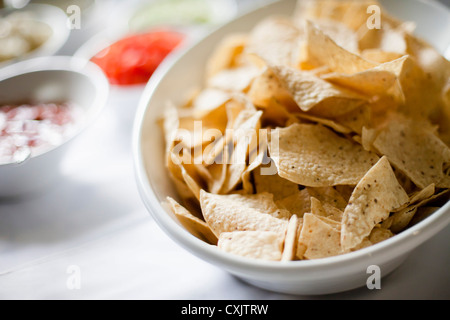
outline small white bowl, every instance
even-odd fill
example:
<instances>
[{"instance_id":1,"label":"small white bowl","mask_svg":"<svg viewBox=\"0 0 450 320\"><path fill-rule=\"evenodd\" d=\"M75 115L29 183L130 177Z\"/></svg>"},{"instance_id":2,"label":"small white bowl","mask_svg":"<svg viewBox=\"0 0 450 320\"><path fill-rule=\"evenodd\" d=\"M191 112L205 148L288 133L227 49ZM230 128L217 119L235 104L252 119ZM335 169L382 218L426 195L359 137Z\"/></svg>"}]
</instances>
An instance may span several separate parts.
<instances>
[{"instance_id":1,"label":"small white bowl","mask_svg":"<svg viewBox=\"0 0 450 320\"><path fill-rule=\"evenodd\" d=\"M63 101L72 102L84 110L84 115L79 127L66 141L44 153L28 158L22 163L12 163L0 165L0 198L16 197L41 191L60 175L59 165L72 141L86 129L99 115L106 105L109 91L109 83L101 70L94 64L77 58L60 56L40 57L16 63L0 70L0 105L11 104L18 104L29 101L37 101L41 103L47 103Z\"/></svg>"},{"instance_id":2,"label":"small white bowl","mask_svg":"<svg viewBox=\"0 0 450 320\"><path fill-rule=\"evenodd\" d=\"M52 34L48 40L39 47L15 59L7 60L0 63L0 68L23 60L44 56L49 56L57 54L59 50L61 50L66 43L70 35L71 31L68 25L68 17L62 9L51 5L41 4L30 4L21 9L5 8L0 10L0 17L6 16L14 12L31 12L37 21L47 24L52 29Z\"/></svg>"},{"instance_id":3,"label":"small white bowl","mask_svg":"<svg viewBox=\"0 0 450 320\"><path fill-rule=\"evenodd\" d=\"M202 83L204 64L214 47L224 36L233 32L247 32L259 21L268 15L293 13L296 0L276 2L243 16L224 26L202 40L185 53L178 54L165 62L151 79L143 94L135 121L133 141L133 151L137 182L144 204L160 227L178 244L200 258L258 287L282 293L311 295L337 293L366 285L368 266L375 265L381 268L381 276L386 276L400 265L413 250L450 224L450 202L424 220L392 238L367 248L340 256L308 261L274 262L251 260L226 253L190 235L160 203L169 196L179 199L166 170L164 160L164 138L156 122L162 111L161 106L168 100L181 104L185 92L193 85ZM428 30L434 30L429 33L425 32L428 40L442 50L442 40L447 46L450 36L442 26L450 24L450 14L446 8L433 2L416 0L402 0L388 1L380 1L392 14L415 21L427 21L426 25L418 24L419 33Z\"/></svg>"}]
</instances>

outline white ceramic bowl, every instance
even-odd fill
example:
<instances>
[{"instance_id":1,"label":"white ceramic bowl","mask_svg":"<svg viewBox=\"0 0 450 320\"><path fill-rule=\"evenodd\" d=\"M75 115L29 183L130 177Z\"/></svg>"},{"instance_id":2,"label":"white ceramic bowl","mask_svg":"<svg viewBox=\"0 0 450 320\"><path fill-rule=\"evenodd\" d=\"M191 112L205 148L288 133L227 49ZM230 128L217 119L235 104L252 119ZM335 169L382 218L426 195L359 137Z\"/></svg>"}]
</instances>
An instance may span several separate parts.
<instances>
[{"instance_id":1,"label":"white ceramic bowl","mask_svg":"<svg viewBox=\"0 0 450 320\"><path fill-rule=\"evenodd\" d=\"M0 10L0 17L3 17L13 12L19 11L32 12L36 20L47 24L52 29L52 34L50 38L38 48L18 58L0 62L0 68L26 59L43 56L49 56L57 54L66 43L70 35L71 31L67 24L68 18L65 12L61 9L52 5L40 4L30 4L21 9L5 8Z\"/></svg>"},{"instance_id":2,"label":"white ceramic bowl","mask_svg":"<svg viewBox=\"0 0 450 320\"><path fill-rule=\"evenodd\" d=\"M105 106L108 98L109 85L103 73L96 65L74 57L53 56L51 57L40 57L24 61L11 65L0 70L0 105L20 103L28 101L38 101L42 103L61 101L70 101L83 108L85 114L80 125L71 137L62 144L44 153L29 158L22 163L13 163L0 165L0 198L15 197L42 191L47 186L60 176L59 165L72 141L79 135L96 119Z\"/></svg>"},{"instance_id":3,"label":"white ceramic bowl","mask_svg":"<svg viewBox=\"0 0 450 320\"><path fill-rule=\"evenodd\" d=\"M315 295L341 292L366 285L368 277L367 268L372 265L380 266L382 276L385 276L399 266L414 249L444 228L450 223L450 202L426 219L398 235L375 245L358 251L339 256L316 260L304 261L294 261L286 263L277 262L255 261L224 253L189 234L160 204L167 196L178 197L168 176L164 163L164 140L156 121L161 112L161 107L168 98L178 104L186 91L194 84L201 84L205 61L213 48L224 35L237 31L248 31L264 17L275 14L291 14L295 5L295 1L280 1L257 10L235 20L211 34L184 53L180 54L165 62L150 81L144 92L135 121L133 148L137 182L144 204L160 227L178 244L202 259L225 270L249 283L262 288L283 293ZM419 22L418 33L425 34L430 42L443 50L450 41L450 35L446 31L450 23L450 14L444 6L417 0L397 0L393 1L381 1L390 12L402 18Z\"/></svg>"}]
</instances>

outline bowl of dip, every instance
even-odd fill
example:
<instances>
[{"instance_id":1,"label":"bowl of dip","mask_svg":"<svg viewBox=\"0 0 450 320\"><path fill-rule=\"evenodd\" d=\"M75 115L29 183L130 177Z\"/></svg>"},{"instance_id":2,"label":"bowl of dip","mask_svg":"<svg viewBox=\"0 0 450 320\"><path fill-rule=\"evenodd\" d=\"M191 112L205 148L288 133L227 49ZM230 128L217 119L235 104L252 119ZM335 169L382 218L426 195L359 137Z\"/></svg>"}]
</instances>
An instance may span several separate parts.
<instances>
[{"instance_id":1,"label":"bowl of dip","mask_svg":"<svg viewBox=\"0 0 450 320\"><path fill-rule=\"evenodd\" d=\"M159 26L175 26L200 32L214 28L230 20L236 16L238 8L236 0L217 0L213 1L205 0L159 0L149 1L133 0L126 3L126 6L119 7L113 19L121 28L125 28L133 32L141 32Z\"/></svg>"},{"instance_id":2,"label":"bowl of dip","mask_svg":"<svg viewBox=\"0 0 450 320\"><path fill-rule=\"evenodd\" d=\"M21 9L9 8L0 9L0 67L2 67L23 60L41 56L49 56L57 54L66 43L70 34L70 28L67 27L67 14L61 9L51 5L39 4L30 4Z\"/></svg>"},{"instance_id":3,"label":"bowl of dip","mask_svg":"<svg viewBox=\"0 0 450 320\"><path fill-rule=\"evenodd\" d=\"M106 105L109 89L109 84L103 73L95 64L71 57L54 56L36 58L16 63L4 68L0 72L0 198L15 197L36 192L41 190L52 183L59 175L59 165L72 141L84 131L97 117Z\"/></svg>"}]
</instances>

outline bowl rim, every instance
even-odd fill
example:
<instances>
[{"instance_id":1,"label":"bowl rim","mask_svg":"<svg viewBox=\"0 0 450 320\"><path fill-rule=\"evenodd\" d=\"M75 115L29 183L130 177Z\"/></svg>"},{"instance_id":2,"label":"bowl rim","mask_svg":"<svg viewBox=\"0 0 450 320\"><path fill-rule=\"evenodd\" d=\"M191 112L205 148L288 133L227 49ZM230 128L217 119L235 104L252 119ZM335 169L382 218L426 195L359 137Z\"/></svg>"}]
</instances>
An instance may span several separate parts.
<instances>
[{"instance_id":1,"label":"bowl rim","mask_svg":"<svg viewBox=\"0 0 450 320\"><path fill-rule=\"evenodd\" d=\"M68 17L64 11L58 7L50 4L31 3L22 8L10 8L8 7L0 9L0 17L15 12L31 12L36 15L36 19L47 24L52 30L52 35L42 45L27 53L19 57L0 62L0 69L19 62L37 57L50 56L58 53L66 44L71 34L71 29L67 26ZM53 17L50 19L42 19L38 16L43 12ZM56 25L63 21L67 22L62 26Z\"/></svg>"},{"instance_id":2,"label":"bowl rim","mask_svg":"<svg viewBox=\"0 0 450 320\"><path fill-rule=\"evenodd\" d=\"M42 153L40 153L28 159L23 163L18 165L21 165L32 159L38 158L59 148L73 140L89 127L100 115L106 107L109 95L109 84L102 70L95 64L76 57L66 56L45 56L25 60L12 64L0 69L0 83L9 79L33 73L46 72L68 72L84 76L93 86L95 90L95 97L93 102L87 109L87 116L77 130L68 138L62 143ZM17 166L18 164L14 163L4 163L0 165L0 169L9 166Z\"/></svg>"},{"instance_id":3,"label":"bowl rim","mask_svg":"<svg viewBox=\"0 0 450 320\"><path fill-rule=\"evenodd\" d=\"M274 272L284 272L295 276L299 270L312 272L325 269L332 269L349 266L353 263L364 261L368 257L385 257L392 248L402 247L405 254L423 243L445 228L450 224L450 201L428 217L393 237L365 248L340 255L313 260L283 261L267 261L247 258L221 251L216 246L208 244L192 235L168 214L162 204L165 199L159 199L155 191L157 187L147 174L142 151L142 139L146 114L150 107L153 95L165 77L171 70L174 65L199 44L215 36L216 32L230 24L228 23L212 31L205 37L189 45L186 49L175 52L167 57L158 68L145 87L140 100L134 121L132 137L132 152L135 178L142 201L154 220L165 233L180 246L208 262L213 262L238 272L245 272L251 270L252 274L257 273L266 274ZM257 9L245 12L229 22L231 23L267 6L274 5L281 1L276 0ZM434 1L426 2L422 0L415 0L421 3L432 4L440 8L445 6Z\"/></svg>"}]
</instances>

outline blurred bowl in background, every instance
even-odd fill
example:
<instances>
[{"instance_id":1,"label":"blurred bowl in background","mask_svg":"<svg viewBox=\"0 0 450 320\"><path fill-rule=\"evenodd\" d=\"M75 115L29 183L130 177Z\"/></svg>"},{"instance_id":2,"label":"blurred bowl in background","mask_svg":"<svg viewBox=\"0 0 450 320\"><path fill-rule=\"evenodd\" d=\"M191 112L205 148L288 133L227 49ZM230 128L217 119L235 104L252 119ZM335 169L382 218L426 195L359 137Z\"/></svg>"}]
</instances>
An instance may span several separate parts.
<instances>
[{"instance_id":1,"label":"blurred bowl in background","mask_svg":"<svg viewBox=\"0 0 450 320\"><path fill-rule=\"evenodd\" d=\"M59 8L51 5L39 4L30 4L21 9L5 8L0 10L0 67L4 67L16 62L41 56L49 56L57 54L66 43L70 35L71 31L67 24L67 16L65 12Z\"/></svg>"},{"instance_id":2,"label":"blurred bowl in background","mask_svg":"<svg viewBox=\"0 0 450 320\"><path fill-rule=\"evenodd\" d=\"M44 151L29 154L4 164L0 164L0 198L16 197L42 191L53 182L60 175L59 165L74 138L80 135L99 115L105 106L108 98L109 84L103 73L96 65L77 58L57 56L36 58L14 64L0 70L0 106L10 106L28 104L33 105L66 103L78 107L81 115L70 134L62 140L60 144L51 146ZM41 118L36 121L23 120L23 126L37 124Z\"/></svg>"}]
</instances>

